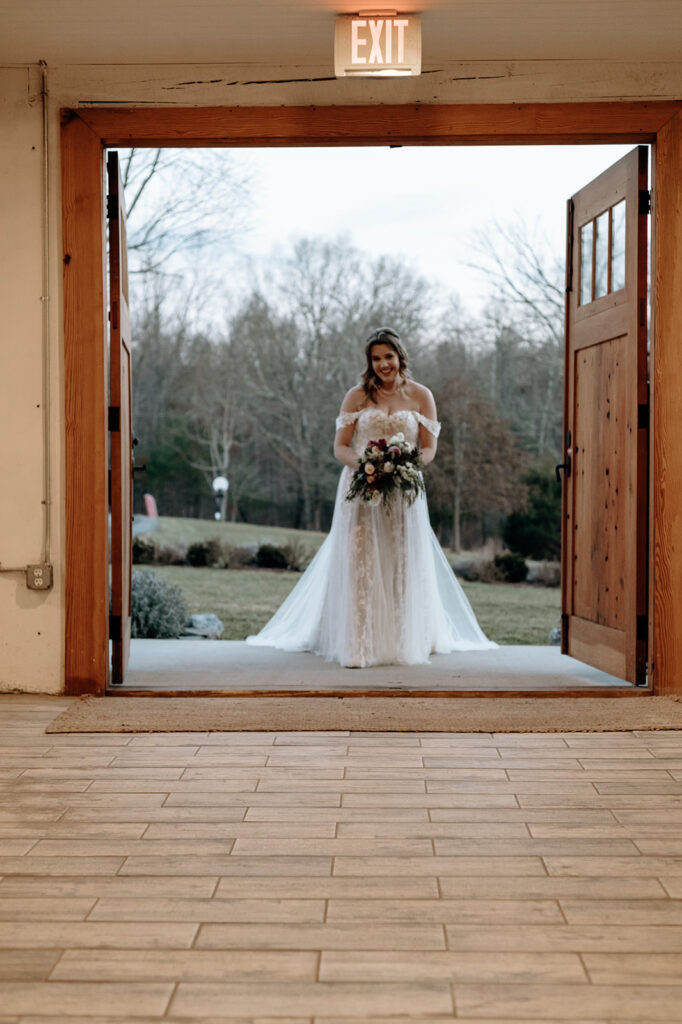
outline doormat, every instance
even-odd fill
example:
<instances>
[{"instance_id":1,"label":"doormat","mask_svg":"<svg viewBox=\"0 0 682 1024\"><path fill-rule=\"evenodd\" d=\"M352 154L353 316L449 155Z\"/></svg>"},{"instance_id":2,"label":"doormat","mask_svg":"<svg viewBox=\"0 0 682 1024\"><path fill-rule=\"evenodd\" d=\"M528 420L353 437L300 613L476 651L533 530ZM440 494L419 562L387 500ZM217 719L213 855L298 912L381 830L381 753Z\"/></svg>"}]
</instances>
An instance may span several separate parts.
<instances>
[{"instance_id":1,"label":"doormat","mask_svg":"<svg viewBox=\"0 0 682 1024\"><path fill-rule=\"evenodd\" d=\"M590 732L682 729L682 698L646 696L634 697L546 697L434 698L391 696L387 697L220 697L216 698L80 697L45 728L47 733L150 732L313 731L511 733Z\"/></svg>"}]
</instances>

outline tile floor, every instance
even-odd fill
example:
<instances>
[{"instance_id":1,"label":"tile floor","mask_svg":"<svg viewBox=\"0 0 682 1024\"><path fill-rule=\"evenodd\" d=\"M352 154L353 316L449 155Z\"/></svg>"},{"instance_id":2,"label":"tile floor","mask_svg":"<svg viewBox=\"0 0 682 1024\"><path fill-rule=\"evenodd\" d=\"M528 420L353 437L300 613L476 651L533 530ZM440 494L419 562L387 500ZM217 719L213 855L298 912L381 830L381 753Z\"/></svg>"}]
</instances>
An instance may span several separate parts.
<instances>
[{"instance_id":1,"label":"tile floor","mask_svg":"<svg viewBox=\"0 0 682 1024\"><path fill-rule=\"evenodd\" d=\"M178 1024L475 1024L649 1024L682 1021L682 732L602 734L480 734L236 733L45 735L44 726L69 703L66 698L0 696L0 1024L149 1024L161 1020Z\"/></svg>"}]
</instances>

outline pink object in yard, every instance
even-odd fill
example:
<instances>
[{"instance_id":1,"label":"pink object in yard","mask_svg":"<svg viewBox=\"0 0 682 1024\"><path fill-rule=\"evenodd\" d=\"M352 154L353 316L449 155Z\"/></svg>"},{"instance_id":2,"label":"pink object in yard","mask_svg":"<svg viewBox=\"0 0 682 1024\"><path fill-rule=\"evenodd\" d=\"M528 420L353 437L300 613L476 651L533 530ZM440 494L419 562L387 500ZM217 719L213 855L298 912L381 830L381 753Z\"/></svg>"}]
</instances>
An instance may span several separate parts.
<instances>
[{"instance_id":1,"label":"pink object in yard","mask_svg":"<svg viewBox=\"0 0 682 1024\"><path fill-rule=\"evenodd\" d=\"M158 512L155 498L150 494L146 493L144 496L145 514L151 518L158 518Z\"/></svg>"}]
</instances>

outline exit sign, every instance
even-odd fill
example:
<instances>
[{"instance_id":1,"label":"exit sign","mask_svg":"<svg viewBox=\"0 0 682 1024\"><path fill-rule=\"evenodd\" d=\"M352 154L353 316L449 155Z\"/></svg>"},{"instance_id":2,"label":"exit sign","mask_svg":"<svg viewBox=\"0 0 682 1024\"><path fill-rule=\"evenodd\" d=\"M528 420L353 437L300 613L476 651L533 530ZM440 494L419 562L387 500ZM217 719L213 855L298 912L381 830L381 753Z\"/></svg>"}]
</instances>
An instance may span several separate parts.
<instances>
[{"instance_id":1,"label":"exit sign","mask_svg":"<svg viewBox=\"0 0 682 1024\"><path fill-rule=\"evenodd\" d=\"M409 14L384 16L378 14L366 15L361 14L357 16L338 16L335 23L335 73L337 77L352 76L385 76L418 75L421 70L421 25L419 16Z\"/></svg>"}]
</instances>

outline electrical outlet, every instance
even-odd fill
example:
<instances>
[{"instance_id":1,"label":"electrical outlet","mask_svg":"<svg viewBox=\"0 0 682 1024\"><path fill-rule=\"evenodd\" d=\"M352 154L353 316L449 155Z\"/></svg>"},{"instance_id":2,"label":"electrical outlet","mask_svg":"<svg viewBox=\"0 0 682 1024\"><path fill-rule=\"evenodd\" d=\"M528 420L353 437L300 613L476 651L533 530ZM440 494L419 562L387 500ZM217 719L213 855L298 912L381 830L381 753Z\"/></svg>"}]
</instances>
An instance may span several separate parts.
<instances>
[{"instance_id":1,"label":"electrical outlet","mask_svg":"<svg viewBox=\"0 0 682 1024\"><path fill-rule=\"evenodd\" d=\"M52 565L48 563L28 565L26 570L27 588L35 590L49 590L52 586Z\"/></svg>"}]
</instances>

